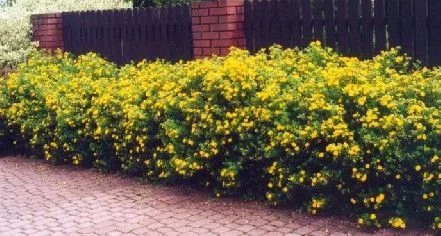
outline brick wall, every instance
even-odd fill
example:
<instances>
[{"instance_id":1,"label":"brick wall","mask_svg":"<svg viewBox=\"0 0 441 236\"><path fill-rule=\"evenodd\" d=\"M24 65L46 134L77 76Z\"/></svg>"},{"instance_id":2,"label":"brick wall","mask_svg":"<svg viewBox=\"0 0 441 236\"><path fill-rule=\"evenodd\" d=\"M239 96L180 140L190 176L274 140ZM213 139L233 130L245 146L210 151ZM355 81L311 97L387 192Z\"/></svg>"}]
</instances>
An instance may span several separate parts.
<instances>
[{"instance_id":1,"label":"brick wall","mask_svg":"<svg viewBox=\"0 0 441 236\"><path fill-rule=\"evenodd\" d=\"M211 0L209 1L204 1L191 4L193 43L194 58L199 58L214 55L226 55L232 45L240 48L245 48L244 23L244 0ZM53 50L59 48L64 49L61 12L52 14L44 14L32 15L31 19L33 26L33 35L32 40L40 42L38 47Z\"/></svg>"},{"instance_id":2,"label":"brick wall","mask_svg":"<svg viewBox=\"0 0 441 236\"><path fill-rule=\"evenodd\" d=\"M199 58L213 55L225 55L229 52L229 47L233 46L241 48L245 48L245 39L243 27L244 21L244 0L220 0L218 1L205 1L191 4L193 42L194 58Z\"/></svg>"},{"instance_id":3,"label":"brick wall","mask_svg":"<svg viewBox=\"0 0 441 236\"><path fill-rule=\"evenodd\" d=\"M58 48L63 49L64 47L62 29L62 22L61 13L53 13L51 14L39 14L31 16L31 22L33 26L32 35L32 41L39 42L39 47L45 49L54 50Z\"/></svg>"}]
</instances>

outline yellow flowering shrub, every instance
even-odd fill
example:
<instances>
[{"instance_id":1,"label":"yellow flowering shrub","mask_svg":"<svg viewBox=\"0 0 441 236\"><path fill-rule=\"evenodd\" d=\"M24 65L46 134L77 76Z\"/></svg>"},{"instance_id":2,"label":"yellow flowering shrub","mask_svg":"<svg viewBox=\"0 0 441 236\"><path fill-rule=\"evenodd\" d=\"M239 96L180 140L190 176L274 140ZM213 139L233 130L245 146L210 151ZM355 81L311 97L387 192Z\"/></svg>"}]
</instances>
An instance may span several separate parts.
<instances>
[{"instance_id":1,"label":"yellow flowering shrub","mask_svg":"<svg viewBox=\"0 0 441 236\"><path fill-rule=\"evenodd\" d=\"M354 216L360 225L380 227L389 225L399 229L420 222L439 230L441 222L441 68L423 68L394 49L384 52L370 60L343 57L316 42L304 50L286 49L276 46L253 55L244 50L235 49L227 56L171 64L163 61L144 62L119 68L91 53L77 57L61 52L52 55L36 52L14 72L1 82L0 99L0 115L2 131L23 151L56 163L72 163L76 165L93 166L105 170L119 170L128 174L169 181L192 181L210 187L218 196L228 194L242 194L266 199L272 204L298 205L315 214L337 210Z\"/></svg>"}]
</instances>

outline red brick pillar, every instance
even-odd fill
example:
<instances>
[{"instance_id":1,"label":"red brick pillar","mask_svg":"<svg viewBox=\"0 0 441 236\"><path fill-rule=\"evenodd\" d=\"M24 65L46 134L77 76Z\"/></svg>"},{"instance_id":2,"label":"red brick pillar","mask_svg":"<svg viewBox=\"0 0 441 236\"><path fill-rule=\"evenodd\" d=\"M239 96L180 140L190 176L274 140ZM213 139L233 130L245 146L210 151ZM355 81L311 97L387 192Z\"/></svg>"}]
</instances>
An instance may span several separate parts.
<instances>
[{"instance_id":1,"label":"red brick pillar","mask_svg":"<svg viewBox=\"0 0 441 236\"><path fill-rule=\"evenodd\" d=\"M217 1L205 1L191 4L192 25L193 39L193 47L195 59L213 55L220 55L222 56L228 54L229 48L233 46L240 48L245 48L245 39L243 27L244 23L244 0L221 0Z\"/></svg>"},{"instance_id":2,"label":"red brick pillar","mask_svg":"<svg viewBox=\"0 0 441 236\"><path fill-rule=\"evenodd\" d=\"M32 41L39 43L39 48L54 50L59 48L64 50L64 45L62 27L62 22L61 13L54 13L50 14L39 14L31 16L32 30Z\"/></svg>"}]
</instances>

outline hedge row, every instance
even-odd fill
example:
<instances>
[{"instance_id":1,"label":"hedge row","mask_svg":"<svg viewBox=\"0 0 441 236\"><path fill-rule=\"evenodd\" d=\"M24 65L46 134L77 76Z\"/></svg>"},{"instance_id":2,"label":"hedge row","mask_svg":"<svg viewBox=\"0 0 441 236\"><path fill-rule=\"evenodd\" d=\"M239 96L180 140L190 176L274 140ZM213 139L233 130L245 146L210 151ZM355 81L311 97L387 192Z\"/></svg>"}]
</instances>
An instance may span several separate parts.
<instances>
[{"instance_id":1,"label":"hedge row","mask_svg":"<svg viewBox=\"0 0 441 236\"><path fill-rule=\"evenodd\" d=\"M270 203L303 207L313 214L338 211L353 217L362 225L379 227L389 225L396 228L404 228L408 225L419 223L441 229L441 70L422 68L395 50L385 52L371 60L361 61L355 58L343 57L315 42L303 50L284 50L276 46L252 56L245 50L234 50L228 57L206 59L174 64L161 61L140 63L119 68L94 54L76 57L59 52L52 56L36 52L2 83L0 95L0 116L5 131L17 146L36 156L45 158L53 163L71 163L78 165L89 166L170 181L193 181L209 187L218 195L235 194L266 198Z\"/></svg>"}]
</instances>

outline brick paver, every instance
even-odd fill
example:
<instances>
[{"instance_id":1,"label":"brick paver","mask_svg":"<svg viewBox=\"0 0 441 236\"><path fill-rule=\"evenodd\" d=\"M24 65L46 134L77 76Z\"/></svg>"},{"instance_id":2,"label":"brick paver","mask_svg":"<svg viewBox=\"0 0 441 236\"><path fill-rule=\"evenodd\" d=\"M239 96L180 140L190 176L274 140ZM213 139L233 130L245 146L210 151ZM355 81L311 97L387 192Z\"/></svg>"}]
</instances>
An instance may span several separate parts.
<instances>
[{"instance_id":1,"label":"brick paver","mask_svg":"<svg viewBox=\"0 0 441 236\"><path fill-rule=\"evenodd\" d=\"M299 235L303 234L316 235L354 235L363 234L358 228L344 220L333 217L314 217L292 210L271 208L260 202L244 202L237 199L224 198L218 200L212 199L208 193L190 187L178 186L166 186L150 184L141 184L134 178L121 177L115 174L103 174L90 169L81 169L70 166L51 166L40 160L32 160L21 157L2 157L0 161L0 235L95 235L244 235ZM376 233L390 235L398 232L387 230ZM408 231L407 234L414 235L423 233L423 231Z\"/></svg>"}]
</instances>

